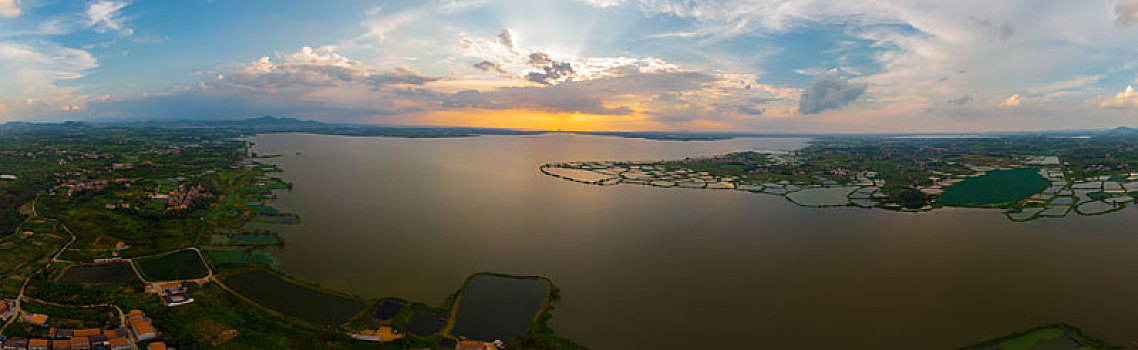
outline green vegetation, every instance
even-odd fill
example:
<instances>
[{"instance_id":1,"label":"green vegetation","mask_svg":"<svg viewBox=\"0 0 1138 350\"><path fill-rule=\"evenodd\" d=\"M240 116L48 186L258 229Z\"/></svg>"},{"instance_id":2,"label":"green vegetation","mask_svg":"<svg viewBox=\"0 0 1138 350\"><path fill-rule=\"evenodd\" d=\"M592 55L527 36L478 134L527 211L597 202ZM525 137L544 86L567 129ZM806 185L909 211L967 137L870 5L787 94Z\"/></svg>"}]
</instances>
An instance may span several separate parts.
<instances>
[{"instance_id":1,"label":"green vegetation","mask_svg":"<svg viewBox=\"0 0 1138 350\"><path fill-rule=\"evenodd\" d=\"M940 198L941 204L956 206L1001 207L1011 206L1048 187L1049 182L1038 174L1038 169L1028 168L1020 168L1008 170L993 170L982 176L971 178L947 188L944 194Z\"/></svg>"},{"instance_id":2,"label":"green vegetation","mask_svg":"<svg viewBox=\"0 0 1138 350\"><path fill-rule=\"evenodd\" d=\"M197 252L193 250L184 250L173 253L140 259L134 261L135 265L146 280L151 281L171 281L178 280L195 279L207 277L209 273L208 269Z\"/></svg>"}]
</instances>

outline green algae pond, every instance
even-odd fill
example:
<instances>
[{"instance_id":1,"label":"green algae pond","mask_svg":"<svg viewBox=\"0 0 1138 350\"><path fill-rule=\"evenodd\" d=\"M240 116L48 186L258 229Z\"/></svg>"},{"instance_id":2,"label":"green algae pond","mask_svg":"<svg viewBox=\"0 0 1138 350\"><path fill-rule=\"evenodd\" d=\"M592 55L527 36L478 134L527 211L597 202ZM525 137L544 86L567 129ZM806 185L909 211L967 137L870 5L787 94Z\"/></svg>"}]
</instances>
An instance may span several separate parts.
<instances>
[{"instance_id":1,"label":"green algae pond","mask_svg":"<svg viewBox=\"0 0 1138 350\"><path fill-rule=\"evenodd\" d=\"M343 324L349 320L366 306L363 302L350 298L329 293L289 282L269 272L262 270L257 270L250 272L224 277L224 283L235 291L262 306L296 318L318 324L332 326Z\"/></svg>"},{"instance_id":2,"label":"green algae pond","mask_svg":"<svg viewBox=\"0 0 1138 350\"><path fill-rule=\"evenodd\" d=\"M1047 188L1050 183L1038 174L1038 169L1030 168L1018 168L1009 170L993 170L982 176L971 178L946 188L944 193L940 198L941 204L953 206L994 207L1007 206L1015 204Z\"/></svg>"},{"instance_id":3,"label":"green algae pond","mask_svg":"<svg viewBox=\"0 0 1138 350\"><path fill-rule=\"evenodd\" d=\"M545 304L552 286L547 280L536 278L518 278L484 274L472 276L460 295L456 308L454 325L450 332L454 336L487 341L511 339L525 333L530 327Z\"/></svg>"},{"instance_id":4,"label":"green algae pond","mask_svg":"<svg viewBox=\"0 0 1138 350\"><path fill-rule=\"evenodd\" d=\"M1080 329L1067 324L1060 323L1033 328L1006 336L959 348L963 350L1067 350L1116 349L1120 347L1110 345L1100 340L1085 336Z\"/></svg>"},{"instance_id":5,"label":"green algae pond","mask_svg":"<svg viewBox=\"0 0 1138 350\"><path fill-rule=\"evenodd\" d=\"M106 264L74 266L66 270L57 282L60 284L129 284L139 281L129 264L124 262Z\"/></svg>"},{"instance_id":6,"label":"green algae pond","mask_svg":"<svg viewBox=\"0 0 1138 350\"><path fill-rule=\"evenodd\" d=\"M215 266L230 266L259 265L269 267L274 267L277 263L274 257L269 253L259 250L229 249L207 249L202 251L209 261Z\"/></svg>"},{"instance_id":7,"label":"green algae pond","mask_svg":"<svg viewBox=\"0 0 1138 350\"><path fill-rule=\"evenodd\" d=\"M148 257L134 260L134 263L142 275L149 281L168 281L203 278L208 276L209 272L207 267L199 254L193 250L183 250L178 252L152 257Z\"/></svg>"}]
</instances>

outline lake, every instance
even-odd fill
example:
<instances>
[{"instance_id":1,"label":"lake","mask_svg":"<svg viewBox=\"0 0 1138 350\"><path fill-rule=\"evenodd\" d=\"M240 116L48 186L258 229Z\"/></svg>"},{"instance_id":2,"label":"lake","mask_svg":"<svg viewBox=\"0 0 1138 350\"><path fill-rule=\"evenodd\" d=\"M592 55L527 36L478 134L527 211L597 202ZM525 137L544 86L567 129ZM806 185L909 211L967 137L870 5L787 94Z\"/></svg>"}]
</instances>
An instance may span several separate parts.
<instances>
[{"instance_id":1,"label":"lake","mask_svg":"<svg viewBox=\"0 0 1138 350\"><path fill-rule=\"evenodd\" d=\"M374 138L295 134L273 134L254 137L258 153L284 155L266 161L284 166L283 178L296 186L271 204L302 215L301 225L276 225L286 243L276 254L283 272L345 292L373 297L394 296L439 305L473 273L488 271L510 274L546 276L562 290L551 325L560 334L596 349L663 348L774 348L819 349L852 348L903 349L950 348L1057 321L1073 323L1092 335L1121 345L1138 338L1138 234L1138 209L1129 208L1117 214L1014 222L992 209L948 209L925 213L904 213L858 208L807 208L792 204L783 197L726 190L667 189L636 185L590 186L541 174L541 163L598 160L661 160L756 149L784 150L803 146L809 140L769 138L682 142L571 135L505 136L447 139Z\"/></svg>"}]
</instances>

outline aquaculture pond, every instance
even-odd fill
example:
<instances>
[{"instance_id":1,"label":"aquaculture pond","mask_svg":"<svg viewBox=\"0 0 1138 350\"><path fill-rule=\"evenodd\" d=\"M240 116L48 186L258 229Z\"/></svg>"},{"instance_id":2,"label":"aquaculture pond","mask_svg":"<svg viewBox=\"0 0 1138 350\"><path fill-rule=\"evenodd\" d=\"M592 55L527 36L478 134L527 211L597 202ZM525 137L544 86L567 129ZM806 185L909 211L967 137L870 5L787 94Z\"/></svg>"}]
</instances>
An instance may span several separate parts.
<instances>
[{"instance_id":1,"label":"aquaculture pond","mask_svg":"<svg viewBox=\"0 0 1138 350\"><path fill-rule=\"evenodd\" d=\"M446 324L447 319L447 315L441 312L424 309L415 309L412 313L406 327L406 331L412 334L420 336L428 336L436 334L443 330Z\"/></svg>"},{"instance_id":2,"label":"aquaculture pond","mask_svg":"<svg viewBox=\"0 0 1138 350\"><path fill-rule=\"evenodd\" d=\"M320 291L286 281L271 273L262 270L258 270L227 277L223 280L226 285L259 304L263 306L300 319L324 325L337 325L342 324L350 319L366 305L362 302L349 298Z\"/></svg>"},{"instance_id":3,"label":"aquaculture pond","mask_svg":"<svg viewBox=\"0 0 1138 350\"><path fill-rule=\"evenodd\" d=\"M1014 204L1046 189L1050 183L1038 174L1038 169L1030 168L1018 168L1009 170L993 170L982 176L971 178L946 188L940 199L941 204L955 206L1001 206Z\"/></svg>"},{"instance_id":4,"label":"aquaculture pond","mask_svg":"<svg viewBox=\"0 0 1138 350\"><path fill-rule=\"evenodd\" d=\"M65 271L58 281L59 284L127 284L139 281L134 272L128 263L110 263L112 264L88 265L83 265L70 268Z\"/></svg>"},{"instance_id":5,"label":"aquaculture pond","mask_svg":"<svg viewBox=\"0 0 1138 350\"><path fill-rule=\"evenodd\" d=\"M259 265L271 267L276 265L276 260L272 255L266 252L258 250L226 249L208 249L202 251L205 255L214 266L225 265Z\"/></svg>"},{"instance_id":6,"label":"aquaculture pond","mask_svg":"<svg viewBox=\"0 0 1138 350\"><path fill-rule=\"evenodd\" d=\"M174 253L135 260L136 266L144 277L149 281L169 281L176 280L195 279L207 277L209 272L204 262L196 251L190 250L183 250Z\"/></svg>"},{"instance_id":7,"label":"aquaculture pond","mask_svg":"<svg viewBox=\"0 0 1138 350\"><path fill-rule=\"evenodd\" d=\"M388 299L380 301L376 307L368 316L368 318L380 321L389 321L399 314L406 304L405 301Z\"/></svg>"},{"instance_id":8,"label":"aquaculture pond","mask_svg":"<svg viewBox=\"0 0 1138 350\"><path fill-rule=\"evenodd\" d=\"M828 206L840 206L849 204L850 202L848 198L851 193L858 189L856 187L834 187L830 188L810 188L791 193L786 195L788 199L797 204L805 206L819 207Z\"/></svg>"},{"instance_id":9,"label":"aquaculture pond","mask_svg":"<svg viewBox=\"0 0 1138 350\"><path fill-rule=\"evenodd\" d=\"M471 278L461 296L457 310L454 328L450 331L452 335L485 341L504 340L523 334L528 330L544 303L550 291L549 284L544 280L521 278L514 278L490 275L478 275Z\"/></svg>"}]
</instances>

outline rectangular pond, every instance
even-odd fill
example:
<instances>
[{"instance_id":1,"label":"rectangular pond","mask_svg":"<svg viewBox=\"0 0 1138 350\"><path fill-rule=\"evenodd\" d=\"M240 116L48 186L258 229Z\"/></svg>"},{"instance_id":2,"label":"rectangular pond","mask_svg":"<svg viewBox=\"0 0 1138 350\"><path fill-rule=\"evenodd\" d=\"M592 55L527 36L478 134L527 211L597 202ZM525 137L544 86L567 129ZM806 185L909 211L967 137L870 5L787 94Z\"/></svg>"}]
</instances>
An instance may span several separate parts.
<instances>
[{"instance_id":1,"label":"rectangular pond","mask_svg":"<svg viewBox=\"0 0 1138 350\"><path fill-rule=\"evenodd\" d=\"M122 262L117 263L94 265L82 265L73 267L66 270L57 282L60 284L127 284L137 282L138 278L128 263Z\"/></svg>"},{"instance_id":2,"label":"rectangular pond","mask_svg":"<svg viewBox=\"0 0 1138 350\"><path fill-rule=\"evenodd\" d=\"M289 282L271 273L261 270L250 272L224 278L226 285L257 303L263 306L296 318L319 324L332 326L342 324L350 319L365 306L363 302L337 295L331 294Z\"/></svg>"},{"instance_id":3,"label":"rectangular pond","mask_svg":"<svg viewBox=\"0 0 1138 350\"><path fill-rule=\"evenodd\" d=\"M463 291L457 307L454 327L450 333L456 336L485 341L506 340L525 333L536 318L550 292L550 285L543 280L526 278L515 278L491 275L477 275L472 277Z\"/></svg>"}]
</instances>

